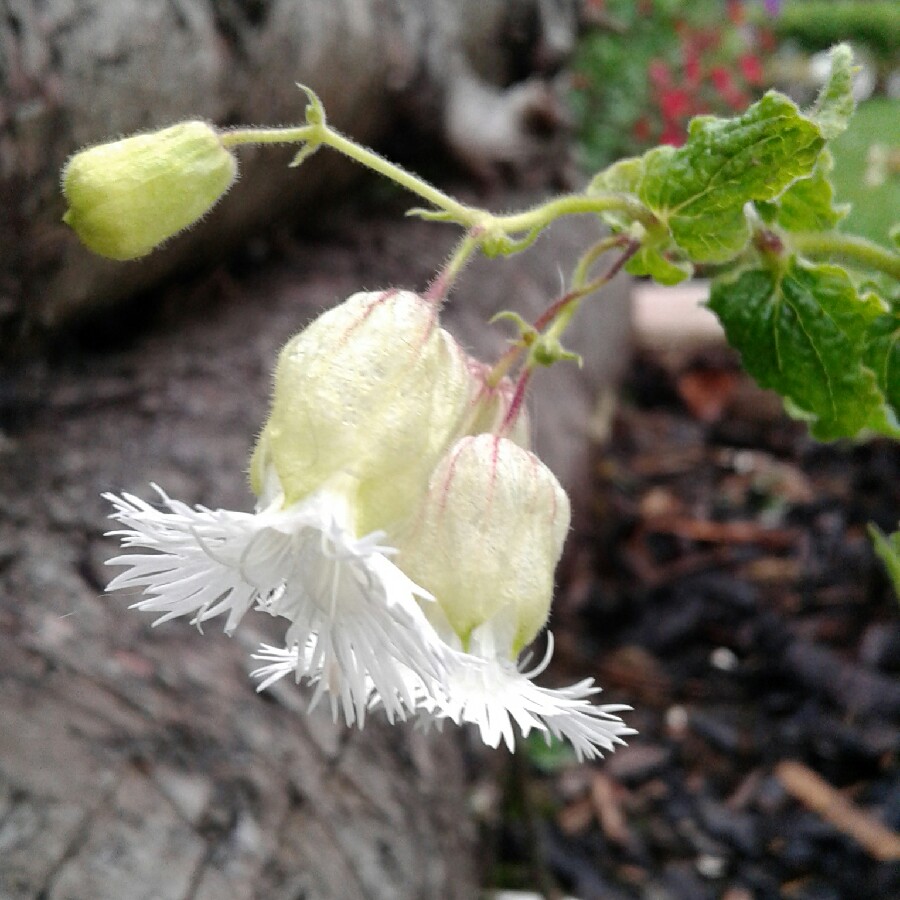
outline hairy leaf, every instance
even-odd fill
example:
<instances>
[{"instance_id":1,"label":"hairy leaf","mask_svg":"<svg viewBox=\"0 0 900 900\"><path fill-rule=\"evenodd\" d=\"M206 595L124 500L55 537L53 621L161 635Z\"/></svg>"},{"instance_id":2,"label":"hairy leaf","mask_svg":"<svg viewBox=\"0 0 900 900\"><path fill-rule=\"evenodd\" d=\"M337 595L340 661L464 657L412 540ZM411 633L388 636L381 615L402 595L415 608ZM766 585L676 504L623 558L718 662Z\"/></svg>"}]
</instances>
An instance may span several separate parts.
<instances>
[{"instance_id":1,"label":"hairy leaf","mask_svg":"<svg viewBox=\"0 0 900 900\"><path fill-rule=\"evenodd\" d=\"M900 413L900 310L891 310L880 315L872 321L867 331L864 353L865 362L875 373L879 386L887 401L896 413Z\"/></svg>"},{"instance_id":2,"label":"hairy leaf","mask_svg":"<svg viewBox=\"0 0 900 900\"><path fill-rule=\"evenodd\" d=\"M743 209L748 200L774 200L791 182L812 173L825 140L815 123L801 115L792 100L771 91L739 117L726 120L704 117L692 121L689 139L682 148L661 147L648 152L639 197L668 226L676 243L696 262L725 262L743 249L749 238L749 226Z\"/></svg>"},{"instance_id":3,"label":"hairy leaf","mask_svg":"<svg viewBox=\"0 0 900 900\"><path fill-rule=\"evenodd\" d=\"M758 204L758 209L766 220L790 231L819 231L832 229L849 212L849 204L834 204L834 191L829 176L833 166L832 156L827 148L822 151L811 176L794 182L775 202Z\"/></svg>"},{"instance_id":4,"label":"hairy leaf","mask_svg":"<svg viewBox=\"0 0 900 900\"><path fill-rule=\"evenodd\" d=\"M852 52L848 44L843 43L833 47L830 54L831 72L828 82L823 86L812 111L812 117L819 127L823 136L828 140L835 138L845 130L856 106L852 92L852 84L854 70Z\"/></svg>"},{"instance_id":5,"label":"hairy leaf","mask_svg":"<svg viewBox=\"0 0 900 900\"><path fill-rule=\"evenodd\" d=\"M790 230L820 230L833 227L844 212L835 206L828 178L830 158L821 159L827 141L844 129L853 110L851 54L844 44L832 50L832 74L810 113L802 113L789 98L772 90L738 117L723 119L707 116L696 118L690 123L688 141L680 148L661 146L640 157L624 160L596 175L587 192L613 191L636 195L658 219L658 229L667 233L666 241L655 235L651 243L660 254L681 255L693 263L726 263L746 248L751 232L745 206L755 201L763 218ZM614 231L630 226L630 218L619 211L601 214ZM675 273L662 266L663 277L676 278ZM647 262L641 271L656 276ZM639 270L641 262L632 262L632 270Z\"/></svg>"},{"instance_id":6,"label":"hairy leaf","mask_svg":"<svg viewBox=\"0 0 900 900\"><path fill-rule=\"evenodd\" d=\"M830 265L811 265L794 258L782 272L764 269L747 270L732 281L721 279L714 282L709 305L722 321L729 342L741 352L744 366L760 385L777 391L784 397L788 407L810 421L813 434L822 440L855 435L864 428L898 436L900 432L875 373L866 360L870 328L884 312L884 306L873 293L860 297L845 270Z\"/></svg>"},{"instance_id":7,"label":"hairy leaf","mask_svg":"<svg viewBox=\"0 0 900 900\"><path fill-rule=\"evenodd\" d=\"M636 276L650 276L658 283L669 286L681 283L693 274L693 265L688 262L676 262L669 259L658 249L644 246L626 265L626 271Z\"/></svg>"},{"instance_id":8,"label":"hairy leaf","mask_svg":"<svg viewBox=\"0 0 900 900\"><path fill-rule=\"evenodd\" d=\"M644 173L644 160L640 156L621 160L598 173L592 180L587 190L588 195L602 192L613 192L637 195ZM600 214L602 219L616 230L626 229L632 220L627 214L620 211L610 210Z\"/></svg>"}]
</instances>

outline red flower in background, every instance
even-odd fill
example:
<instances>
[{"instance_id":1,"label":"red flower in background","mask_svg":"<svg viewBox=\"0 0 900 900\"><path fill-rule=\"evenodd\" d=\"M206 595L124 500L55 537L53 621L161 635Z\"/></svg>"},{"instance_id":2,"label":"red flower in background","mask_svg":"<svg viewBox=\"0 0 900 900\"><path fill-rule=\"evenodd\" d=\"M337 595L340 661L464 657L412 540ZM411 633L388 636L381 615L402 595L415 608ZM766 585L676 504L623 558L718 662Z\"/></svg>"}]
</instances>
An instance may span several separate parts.
<instances>
[{"instance_id":1,"label":"red flower in background","mask_svg":"<svg viewBox=\"0 0 900 900\"><path fill-rule=\"evenodd\" d=\"M768 29L760 29L757 35L757 39L759 48L766 53L772 53L778 48L778 42L775 33Z\"/></svg>"},{"instance_id":2,"label":"red flower in background","mask_svg":"<svg viewBox=\"0 0 900 900\"><path fill-rule=\"evenodd\" d=\"M725 115L743 111L759 93L765 82L764 57L766 42L773 40L771 31L749 22L747 0L727 0L710 8L711 16L703 17L702 10L661 0L636 0L632 5L623 0L606 0L607 11L626 10L635 45L631 47L631 34L609 36L608 41L616 43L604 74L606 81L614 80L623 67L629 69L629 78L639 77L642 69L645 79L643 91L633 93L633 107L623 111L625 126L619 133L598 139L598 145L620 148L619 155L630 155L658 142L678 146L685 142L690 117L700 114ZM587 4L602 6L605 0L585 0ZM603 93L602 82L596 93Z\"/></svg>"},{"instance_id":3,"label":"red flower in background","mask_svg":"<svg viewBox=\"0 0 900 900\"><path fill-rule=\"evenodd\" d=\"M744 24L746 18L744 6L741 0L728 0L727 7L727 11L728 17L732 23L739 26Z\"/></svg>"},{"instance_id":4,"label":"red flower in background","mask_svg":"<svg viewBox=\"0 0 900 900\"><path fill-rule=\"evenodd\" d=\"M673 122L667 122L660 137L660 143L679 147L685 142L685 132Z\"/></svg>"},{"instance_id":5,"label":"red flower in background","mask_svg":"<svg viewBox=\"0 0 900 900\"><path fill-rule=\"evenodd\" d=\"M764 73L761 61L757 56L751 53L747 53L740 56L738 62L743 77L746 82L751 85L758 86L762 84L764 80Z\"/></svg>"},{"instance_id":6,"label":"red flower in background","mask_svg":"<svg viewBox=\"0 0 900 900\"><path fill-rule=\"evenodd\" d=\"M694 88L699 84L701 77L701 57L699 49L694 42L688 39L682 42L682 62L684 71L685 83L690 87Z\"/></svg>"},{"instance_id":7,"label":"red flower in background","mask_svg":"<svg viewBox=\"0 0 900 900\"><path fill-rule=\"evenodd\" d=\"M662 59L655 59L650 62L648 69L648 74L651 84L658 89L668 87L672 82L671 73L667 64Z\"/></svg>"},{"instance_id":8,"label":"red flower in background","mask_svg":"<svg viewBox=\"0 0 900 900\"><path fill-rule=\"evenodd\" d=\"M724 97L726 94L734 89L733 81L730 73L724 66L715 66L710 71L710 78L717 92Z\"/></svg>"},{"instance_id":9,"label":"red flower in background","mask_svg":"<svg viewBox=\"0 0 900 900\"><path fill-rule=\"evenodd\" d=\"M670 88L660 92L659 97L659 107L665 119L670 120L678 120L689 114L692 108L691 100L686 91L676 88Z\"/></svg>"},{"instance_id":10,"label":"red flower in background","mask_svg":"<svg viewBox=\"0 0 900 900\"><path fill-rule=\"evenodd\" d=\"M651 127L649 119L645 116L643 116L636 120L632 128L632 132L635 139L641 142L645 142L648 141L651 135Z\"/></svg>"}]
</instances>

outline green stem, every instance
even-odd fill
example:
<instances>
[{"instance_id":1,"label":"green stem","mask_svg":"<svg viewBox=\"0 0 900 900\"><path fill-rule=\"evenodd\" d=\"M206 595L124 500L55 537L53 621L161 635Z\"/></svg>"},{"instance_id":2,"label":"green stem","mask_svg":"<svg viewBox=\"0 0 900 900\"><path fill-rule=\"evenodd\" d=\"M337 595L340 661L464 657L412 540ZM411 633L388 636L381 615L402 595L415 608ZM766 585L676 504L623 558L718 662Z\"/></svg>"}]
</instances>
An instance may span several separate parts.
<instances>
[{"instance_id":1,"label":"green stem","mask_svg":"<svg viewBox=\"0 0 900 900\"><path fill-rule=\"evenodd\" d=\"M469 261L472 255L480 244L480 237L476 229L466 233L457 245L447 262L429 287L425 298L436 304L440 304L459 274Z\"/></svg>"},{"instance_id":2,"label":"green stem","mask_svg":"<svg viewBox=\"0 0 900 900\"><path fill-rule=\"evenodd\" d=\"M628 243L629 239L625 234L607 236L599 241L583 254L579 260L573 273L572 280L572 288L579 288L585 284L591 266L605 253L612 248Z\"/></svg>"},{"instance_id":3,"label":"green stem","mask_svg":"<svg viewBox=\"0 0 900 900\"><path fill-rule=\"evenodd\" d=\"M450 196L417 176L407 171L378 154L350 140L326 125L322 142L368 168L386 177L435 206L446 211L461 223L470 227L478 224L473 216L474 210L460 203Z\"/></svg>"},{"instance_id":4,"label":"green stem","mask_svg":"<svg viewBox=\"0 0 900 900\"><path fill-rule=\"evenodd\" d=\"M224 147L230 147L248 144L288 143L299 143L308 141L316 137L320 126L314 125L307 125L291 128L244 128L219 132L220 141Z\"/></svg>"},{"instance_id":5,"label":"green stem","mask_svg":"<svg viewBox=\"0 0 900 900\"><path fill-rule=\"evenodd\" d=\"M572 194L559 197L525 212L491 217L491 225L507 233L516 233L542 227L562 216L577 213L597 213L614 210L623 212L647 226L652 226L657 223L655 217L642 203L625 194L609 192L590 195L582 194Z\"/></svg>"},{"instance_id":6,"label":"green stem","mask_svg":"<svg viewBox=\"0 0 900 900\"><path fill-rule=\"evenodd\" d=\"M494 215L484 210L466 205L377 153L344 136L322 121L293 128L245 128L221 133L223 146L231 147L247 144L280 143L307 143L311 146L326 145L417 195L445 214L446 218L472 231L479 230L482 242L496 241L498 235L505 238L517 234L526 234L525 241L510 245L510 252L522 249L533 241L539 231L561 216L578 213L599 213L611 210L621 211L649 227L655 224L655 218L645 206L627 194L609 193L591 195L573 194L556 198L526 211L504 215Z\"/></svg>"},{"instance_id":7,"label":"green stem","mask_svg":"<svg viewBox=\"0 0 900 900\"><path fill-rule=\"evenodd\" d=\"M816 232L812 233L790 233L785 236L785 240L791 247L799 252L814 258L823 258L840 261L848 265L878 270L900 280L900 255L869 240L862 238L837 232Z\"/></svg>"},{"instance_id":8,"label":"green stem","mask_svg":"<svg viewBox=\"0 0 900 900\"><path fill-rule=\"evenodd\" d=\"M486 377L484 382L490 387L495 388L511 369L524 349L526 345L518 341L508 348L501 356Z\"/></svg>"},{"instance_id":9,"label":"green stem","mask_svg":"<svg viewBox=\"0 0 900 900\"><path fill-rule=\"evenodd\" d=\"M572 317L585 297L598 290L611 281L640 248L641 244L635 240L629 240L624 250L607 271L590 281L579 284L558 300L536 320L534 326L539 332L549 325L546 335L559 339L569 324Z\"/></svg>"},{"instance_id":10,"label":"green stem","mask_svg":"<svg viewBox=\"0 0 900 900\"><path fill-rule=\"evenodd\" d=\"M533 323L533 338L518 340L504 352L487 377L486 383L495 387L510 370L524 351L534 344L537 333L543 332L545 337L558 342L584 298L603 287L614 278L641 246L639 241L618 236L611 236L600 241L583 256L576 269L575 286L549 306ZM588 282L584 282L584 276L591 263L609 248L624 245L624 250L607 271ZM517 393L524 390L533 362L529 361L520 377ZM585 271L579 273L583 262Z\"/></svg>"},{"instance_id":11,"label":"green stem","mask_svg":"<svg viewBox=\"0 0 900 900\"><path fill-rule=\"evenodd\" d=\"M471 227L476 225L483 214L462 204L422 179L367 148L358 144L322 122L291 128L244 128L220 133L223 146L230 147L248 144L283 143L305 143L326 145L374 171L386 177L435 206L445 211L462 224Z\"/></svg>"}]
</instances>

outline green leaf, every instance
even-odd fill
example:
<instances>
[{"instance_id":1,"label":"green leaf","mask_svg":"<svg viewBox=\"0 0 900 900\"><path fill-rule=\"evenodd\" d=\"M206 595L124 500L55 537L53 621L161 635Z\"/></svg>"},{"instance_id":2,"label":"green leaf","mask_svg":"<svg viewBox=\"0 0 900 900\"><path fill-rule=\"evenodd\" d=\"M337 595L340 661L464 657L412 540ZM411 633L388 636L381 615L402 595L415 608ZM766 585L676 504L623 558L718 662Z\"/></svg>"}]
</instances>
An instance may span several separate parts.
<instances>
[{"instance_id":1,"label":"green leaf","mask_svg":"<svg viewBox=\"0 0 900 900\"><path fill-rule=\"evenodd\" d=\"M641 277L649 276L662 285L676 285L693 275L693 266L687 261L673 261L665 256L665 252L678 251L667 229L658 228L644 236L643 245L626 265L626 272ZM601 192L613 192L637 195L643 178L645 166L643 158L628 158L620 161L597 174L591 182L587 191L589 195ZM632 221L628 214L617 210L600 212L600 217L616 231L627 230Z\"/></svg>"},{"instance_id":2,"label":"green leaf","mask_svg":"<svg viewBox=\"0 0 900 900\"><path fill-rule=\"evenodd\" d=\"M774 200L793 180L811 175L825 140L817 125L801 114L791 99L771 91L739 117L725 120L706 116L692 120L688 142L681 148L659 147L645 155L645 172L639 190L640 199L668 226L676 243L696 262L726 262L746 247L751 232L743 208L749 200Z\"/></svg>"},{"instance_id":3,"label":"green leaf","mask_svg":"<svg viewBox=\"0 0 900 900\"><path fill-rule=\"evenodd\" d=\"M887 536L872 523L868 528L876 553L884 564L896 594L900 599L900 532L895 532Z\"/></svg>"},{"instance_id":4,"label":"green leaf","mask_svg":"<svg viewBox=\"0 0 900 900\"><path fill-rule=\"evenodd\" d=\"M900 413L900 310L891 310L876 317L868 326L864 351L865 362L875 373L879 386L887 401L896 413Z\"/></svg>"},{"instance_id":5,"label":"green leaf","mask_svg":"<svg viewBox=\"0 0 900 900\"><path fill-rule=\"evenodd\" d=\"M849 212L849 204L834 204L834 192L829 176L834 164L831 155L827 148L821 153L811 176L794 182L778 199L768 204L759 204L758 208L767 222L776 224L789 231L820 231L833 229ZM764 207L771 209L771 215L764 215Z\"/></svg>"},{"instance_id":6,"label":"green leaf","mask_svg":"<svg viewBox=\"0 0 900 900\"><path fill-rule=\"evenodd\" d=\"M817 124L823 136L828 140L835 138L846 129L856 107L852 92L852 86L854 70L852 52L848 44L842 43L833 47L830 53L831 73L828 81L823 87L812 110L812 118Z\"/></svg>"},{"instance_id":7,"label":"green leaf","mask_svg":"<svg viewBox=\"0 0 900 900\"><path fill-rule=\"evenodd\" d=\"M848 46L839 44L832 53L832 73L810 114L803 114L789 98L772 90L736 118L697 117L690 123L688 140L679 150L668 145L653 149L642 157L623 160L595 176L587 193L610 191L636 195L656 217L674 245L654 236L652 245L661 254L677 248L693 263L723 263L735 258L747 245L751 232L744 206L755 200L764 219L790 229L817 230L834 227L844 211L835 207L828 177L830 158L820 160L827 140L843 131L853 110L852 85L852 58ZM632 221L620 211L601 214L614 230L625 230ZM641 269L641 262L632 262L632 270ZM645 260L642 267L649 273L651 265Z\"/></svg>"},{"instance_id":8,"label":"green leaf","mask_svg":"<svg viewBox=\"0 0 900 900\"><path fill-rule=\"evenodd\" d=\"M810 265L794 257L783 272L762 269L746 270L735 279L714 281L709 304L723 324L729 342L741 352L744 366L761 386L779 392L794 411L809 421L814 435L824 440L853 436L865 428L900 437L900 428L866 359L869 327L884 313L884 306L873 293L860 297L845 270L829 265Z\"/></svg>"},{"instance_id":9,"label":"green leaf","mask_svg":"<svg viewBox=\"0 0 900 900\"><path fill-rule=\"evenodd\" d=\"M650 276L658 283L669 286L681 283L693 274L693 266L688 262L675 262L668 259L657 248L644 246L626 265L626 271L637 276Z\"/></svg>"},{"instance_id":10,"label":"green leaf","mask_svg":"<svg viewBox=\"0 0 900 900\"><path fill-rule=\"evenodd\" d=\"M644 173L644 159L640 157L634 157L621 160L598 173L589 184L586 194L591 195L604 192L622 193L637 196ZM615 230L624 230L631 224L631 217L621 211L615 210L601 212L600 217Z\"/></svg>"},{"instance_id":11,"label":"green leaf","mask_svg":"<svg viewBox=\"0 0 900 900\"><path fill-rule=\"evenodd\" d=\"M571 747L567 742L553 736L548 732L540 732L534 729L525 740L525 749L530 762L540 771L546 773L553 773L572 765L576 760L575 755Z\"/></svg>"}]
</instances>

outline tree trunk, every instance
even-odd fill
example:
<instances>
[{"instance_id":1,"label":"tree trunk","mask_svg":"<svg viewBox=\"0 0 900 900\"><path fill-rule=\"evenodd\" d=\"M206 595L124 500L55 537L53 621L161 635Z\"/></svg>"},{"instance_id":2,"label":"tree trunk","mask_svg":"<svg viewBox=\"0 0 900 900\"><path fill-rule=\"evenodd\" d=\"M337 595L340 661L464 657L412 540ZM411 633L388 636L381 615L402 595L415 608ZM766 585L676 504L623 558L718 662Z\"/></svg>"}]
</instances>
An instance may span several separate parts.
<instances>
[{"instance_id":1,"label":"tree trunk","mask_svg":"<svg viewBox=\"0 0 900 900\"><path fill-rule=\"evenodd\" d=\"M144 336L115 330L115 349L49 367L34 361L4 383L0 481L0 898L146 899L253 898L469 900L477 894L476 850L456 728L428 735L370 720L362 732L334 725L320 713L304 715L304 694L290 682L257 696L248 678L249 654L265 635L227 640L212 621L202 637L181 621L150 629L147 615L125 609L129 598L103 595L110 574L102 562L116 552L100 493L126 491L150 498L149 480L186 502L248 510L253 503L243 479L249 450L265 413L273 362L279 346L317 311L361 288L393 285L423 288L454 237L441 227L401 219L362 221L355 215L351 227L332 241L297 246L287 262L236 279L222 276L168 291ZM536 436L551 464L567 478L587 475L576 459L584 449L594 390L625 358L624 286L617 284L601 308L584 311L575 348L586 352L586 368L561 364L535 378ZM452 297L445 319L469 347L503 343L483 322L503 305L524 311L545 303L557 287L557 261L590 238L594 222L561 223L516 265L486 261L474 265Z\"/></svg>"},{"instance_id":2,"label":"tree trunk","mask_svg":"<svg viewBox=\"0 0 900 900\"><path fill-rule=\"evenodd\" d=\"M253 505L244 481L249 449L264 417L272 364L280 344L317 310L358 289L361 269L345 242L299 250L292 264L236 283L215 279L171 293L151 334L130 349L84 358L51 371L29 365L16 382L13 415L7 416L0 481L0 642L0 897L131 900L305 897L314 900L470 899L477 891L473 826L467 809L457 730L427 735L384 724L374 714L362 732L333 725L326 713L304 714L305 695L289 681L262 696L253 693L250 653L266 635L241 631L230 641L213 621L202 636L181 621L150 629L150 617L127 609L128 597L103 595L111 572L102 563L116 552L101 491L127 491L150 498L149 479L186 501L244 510Z\"/></svg>"},{"instance_id":3,"label":"tree trunk","mask_svg":"<svg viewBox=\"0 0 900 900\"><path fill-rule=\"evenodd\" d=\"M110 312L104 339L111 347L52 366L26 355L0 384L0 898L118 899L470 900L478 890L475 829L466 801L458 730L429 735L371 720L362 732L333 725L324 713L304 714L304 692L285 682L258 696L247 677L249 654L265 634L226 639L212 622L202 638L181 621L151 630L147 616L126 610L128 599L102 593L110 575L102 562L114 554L103 490L150 496L149 480L185 502L239 509L253 506L244 478L249 450L265 415L272 366L279 347L317 311L361 289L426 286L451 247L454 229L396 218L364 220L355 213L333 239L292 246L289 259L240 277L222 274L164 289L142 319ZM352 2L153 2L102 4L0 0L0 125L0 189L12 216L0 220L0 292L9 314L6 336L68 322L75 313L115 302L202 255L212 259L285 205L317 210L309 198L332 190L333 159L321 153L299 172L283 172L283 160L245 155L245 180L201 227L143 262L121 265L92 258L59 223L57 170L71 147L197 113L223 123L297 121L301 104L292 82L305 80L320 92L337 125L370 140L390 125L398 96L423 120L453 91L449 57L479 60L465 74L500 84L512 78L508 51L534 39L497 39L512 19L544 23L548 47L565 44L549 0L471 0ZM572 348L585 354L585 369L560 364L534 381L535 439L539 450L570 487L586 480L587 430L596 391L614 380L625 358L628 328L625 286L617 280L598 309L584 311ZM465 345L489 359L503 347L503 328L485 329L485 320L505 306L531 315L559 293L559 275L596 236L597 223L586 217L558 224L521 258L473 263L452 294L444 318ZM499 205L516 208L534 197L496 197ZM491 157L488 140L479 161L508 163Z\"/></svg>"},{"instance_id":4,"label":"tree trunk","mask_svg":"<svg viewBox=\"0 0 900 900\"><path fill-rule=\"evenodd\" d=\"M218 258L262 225L288 213L314 223L319 202L347 182L350 169L332 152L319 153L299 171L287 169L290 148L241 151L242 180L202 224L147 258L123 266L89 254L60 221L64 208L58 177L67 156L81 147L188 118L204 118L218 124L291 124L302 120L305 99L295 83L306 83L320 94L333 124L365 142L378 142L392 129L401 113L438 135L445 130L445 111L457 85L466 84L473 72L497 85L525 76L539 57L542 65L552 64L572 45L574 0L217 0L80 0L0 0L0 235L0 359L36 333L56 328L76 315L151 286L173 272Z\"/></svg>"}]
</instances>

